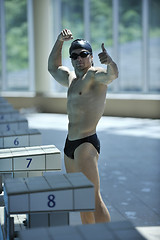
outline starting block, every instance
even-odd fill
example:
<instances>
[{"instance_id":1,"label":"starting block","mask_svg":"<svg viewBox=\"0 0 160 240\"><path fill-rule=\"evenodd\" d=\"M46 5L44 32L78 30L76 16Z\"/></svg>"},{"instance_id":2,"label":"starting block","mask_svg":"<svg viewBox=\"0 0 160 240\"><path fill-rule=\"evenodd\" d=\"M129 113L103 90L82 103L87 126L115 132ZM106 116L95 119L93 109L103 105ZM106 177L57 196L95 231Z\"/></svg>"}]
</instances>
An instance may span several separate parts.
<instances>
[{"instance_id":1,"label":"starting block","mask_svg":"<svg viewBox=\"0 0 160 240\"><path fill-rule=\"evenodd\" d=\"M37 146L42 144L42 142L41 133L36 129L23 129L25 130L20 130L4 132L0 132L0 149L7 148L28 147L26 146Z\"/></svg>"},{"instance_id":2,"label":"starting block","mask_svg":"<svg viewBox=\"0 0 160 240\"><path fill-rule=\"evenodd\" d=\"M54 222L56 222L58 215L53 213L58 213L62 214L60 224L62 225L64 214L66 214L65 217L69 216L69 211L93 211L95 208L95 198L94 187L92 183L81 173L71 173L67 174L49 175L38 177L28 178L6 179L4 183L4 190L5 214L5 219L4 228L11 240L14 235L14 220L9 216L12 214L29 214L32 218L32 214L35 214L36 218L33 220L39 221L41 226L41 220L45 226L44 220L49 221L48 225L53 226ZM32 224L28 222L28 227L32 229ZM44 213L40 218L38 217L40 213ZM49 213L50 220L48 217L46 213ZM47 216L45 219L43 217ZM30 218L27 219L30 221Z\"/></svg>"},{"instance_id":3,"label":"starting block","mask_svg":"<svg viewBox=\"0 0 160 240\"><path fill-rule=\"evenodd\" d=\"M61 170L61 155L59 150L53 145L42 145L44 146L25 147L17 148L1 149L0 152L0 174L10 173L15 177L24 177L37 175L35 174L41 172L41 176L43 171L48 171Z\"/></svg>"},{"instance_id":4,"label":"starting block","mask_svg":"<svg viewBox=\"0 0 160 240\"><path fill-rule=\"evenodd\" d=\"M0 103L3 103L8 101L3 97L0 96Z\"/></svg>"},{"instance_id":5,"label":"starting block","mask_svg":"<svg viewBox=\"0 0 160 240\"><path fill-rule=\"evenodd\" d=\"M0 102L0 110L5 109L13 109L13 106L5 100L2 102Z\"/></svg>"},{"instance_id":6,"label":"starting block","mask_svg":"<svg viewBox=\"0 0 160 240\"><path fill-rule=\"evenodd\" d=\"M17 117L13 118L9 120L8 118L8 120L2 119L0 122L0 131L8 131L15 130L24 129L28 129L28 123L27 119L26 119L20 115Z\"/></svg>"},{"instance_id":7,"label":"starting block","mask_svg":"<svg viewBox=\"0 0 160 240\"><path fill-rule=\"evenodd\" d=\"M4 183L4 198L7 214L14 214L43 212L58 211L70 211L93 210L95 206L94 205L94 187L92 183L81 173L76 173L49 175L39 177L27 178L6 179Z\"/></svg>"},{"instance_id":8,"label":"starting block","mask_svg":"<svg viewBox=\"0 0 160 240\"><path fill-rule=\"evenodd\" d=\"M3 108L5 109L0 109L0 122L4 120L7 121L7 120L16 118L20 115L19 111L11 108L7 109L9 108Z\"/></svg>"},{"instance_id":9,"label":"starting block","mask_svg":"<svg viewBox=\"0 0 160 240\"><path fill-rule=\"evenodd\" d=\"M69 226L45 228L33 229L20 231L19 235L19 239L22 240L34 239L43 240L48 240L52 239L57 240L70 240L72 239L81 240L127 240L131 239L138 240L146 240L135 228L130 222L126 221L122 222L102 223L95 224L91 224L74 226Z\"/></svg>"}]
</instances>

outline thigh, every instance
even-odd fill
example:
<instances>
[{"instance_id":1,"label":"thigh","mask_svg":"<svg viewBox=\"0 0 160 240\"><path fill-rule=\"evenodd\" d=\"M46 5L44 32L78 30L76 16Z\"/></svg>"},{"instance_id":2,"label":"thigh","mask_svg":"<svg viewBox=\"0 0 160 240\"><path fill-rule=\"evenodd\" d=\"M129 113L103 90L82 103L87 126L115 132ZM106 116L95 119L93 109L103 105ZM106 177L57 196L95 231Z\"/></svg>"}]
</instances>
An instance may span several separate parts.
<instances>
[{"instance_id":1,"label":"thigh","mask_svg":"<svg viewBox=\"0 0 160 240\"><path fill-rule=\"evenodd\" d=\"M87 142L82 144L75 150L74 155L75 166L74 166L76 171L83 172L92 183L94 184L96 192L97 191L99 191L100 186L99 181L98 162L99 155L97 151L94 146L90 143Z\"/></svg>"},{"instance_id":2,"label":"thigh","mask_svg":"<svg viewBox=\"0 0 160 240\"><path fill-rule=\"evenodd\" d=\"M64 154L64 160L66 172L69 173L76 172L75 163L74 159L72 159L68 157L66 157L68 156Z\"/></svg>"}]
</instances>

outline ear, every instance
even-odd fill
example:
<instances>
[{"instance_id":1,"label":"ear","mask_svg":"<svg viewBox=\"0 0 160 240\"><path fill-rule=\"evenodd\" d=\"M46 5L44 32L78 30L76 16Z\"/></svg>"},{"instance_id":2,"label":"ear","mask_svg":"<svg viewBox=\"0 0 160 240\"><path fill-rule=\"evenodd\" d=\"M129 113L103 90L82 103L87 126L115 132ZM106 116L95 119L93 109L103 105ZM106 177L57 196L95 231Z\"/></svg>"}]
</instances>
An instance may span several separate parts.
<instances>
[{"instance_id":1,"label":"ear","mask_svg":"<svg viewBox=\"0 0 160 240\"><path fill-rule=\"evenodd\" d=\"M93 55L90 55L91 59L91 66L93 66L94 65L93 60Z\"/></svg>"}]
</instances>

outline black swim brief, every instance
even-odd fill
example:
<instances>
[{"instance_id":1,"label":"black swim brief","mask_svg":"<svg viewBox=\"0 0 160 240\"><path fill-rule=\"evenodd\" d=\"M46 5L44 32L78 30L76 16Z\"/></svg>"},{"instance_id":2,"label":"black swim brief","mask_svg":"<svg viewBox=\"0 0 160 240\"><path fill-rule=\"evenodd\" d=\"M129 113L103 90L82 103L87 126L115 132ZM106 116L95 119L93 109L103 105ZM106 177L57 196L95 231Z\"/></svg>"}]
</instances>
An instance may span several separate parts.
<instances>
[{"instance_id":1,"label":"black swim brief","mask_svg":"<svg viewBox=\"0 0 160 240\"><path fill-rule=\"evenodd\" d=\"M69 158L74 159L74 152L77 147L83 143L88 142L92 144L96 149L99 154L100 152L100 142L98 138L96 132L95 134L81 139L75 140L70 141L67 136L66 142L65 143L64 152Z\"/></svg>"}]
</instances>

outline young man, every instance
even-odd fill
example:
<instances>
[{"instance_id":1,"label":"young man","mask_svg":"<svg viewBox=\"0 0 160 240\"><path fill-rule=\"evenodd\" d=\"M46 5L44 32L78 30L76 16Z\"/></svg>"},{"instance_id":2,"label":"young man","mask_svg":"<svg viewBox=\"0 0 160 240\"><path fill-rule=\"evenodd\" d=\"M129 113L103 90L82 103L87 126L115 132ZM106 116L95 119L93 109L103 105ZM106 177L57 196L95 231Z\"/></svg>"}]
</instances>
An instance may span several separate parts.
<instances>
[{"instance_id":1,"label":"young man","mask_svg":"<svg viewBox=\"0 0 160 240\"><path fill-rule=\"evenodd\" d=\"M98 167L98 159L100 151L100 143L96 134L96 127L103 113L105 105L106 97L107 85L118 77L118 70L116 65L108 54L102 42L102 51L99 55L100 63L107 65L107 69L97 67L93 67L93 60L92 49L88 41L80 39L73 41L69 50L72 64L74 68L74 72L71 72L67 67L62 66L61 53L64 41L68 41L73 39L71 31L65 28L59 35L55 44L50 54L48 62L48 69L52 76L62 85L68 87L68 95L67 110L69 122L68 127L68 134L65 145L64 152L64 158L66 170L68 172L83 172L94 185L95 189L95 212L81 212L81 217L82 223L91 223L106 222L110 221L110 215L101 197L100 190L100 185Z\"/></svg>"}]
</instances>

